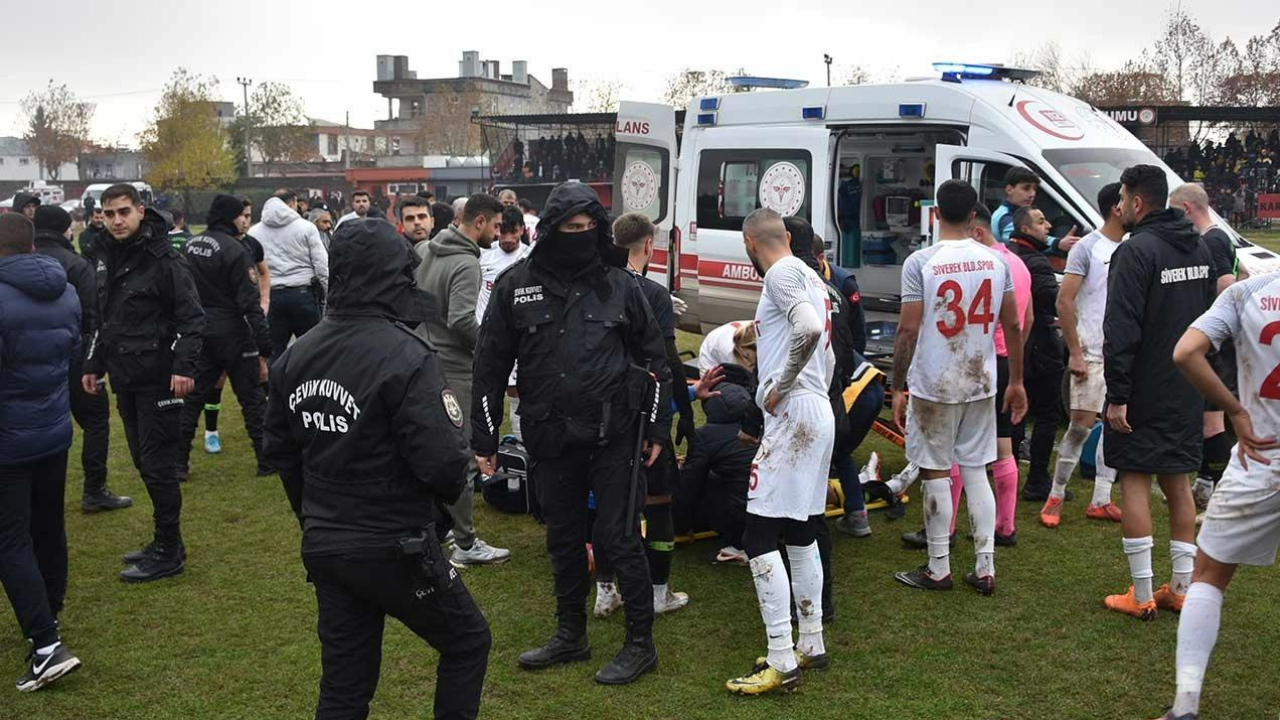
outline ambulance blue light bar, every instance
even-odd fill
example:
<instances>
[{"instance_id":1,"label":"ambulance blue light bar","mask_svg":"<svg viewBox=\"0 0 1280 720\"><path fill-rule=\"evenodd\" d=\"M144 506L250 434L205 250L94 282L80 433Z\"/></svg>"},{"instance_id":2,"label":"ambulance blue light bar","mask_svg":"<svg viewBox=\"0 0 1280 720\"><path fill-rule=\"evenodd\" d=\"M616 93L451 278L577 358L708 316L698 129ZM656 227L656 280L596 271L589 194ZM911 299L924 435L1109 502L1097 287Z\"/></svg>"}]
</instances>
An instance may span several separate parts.
<instances>
[{"instance_id":1,"label":"ambulance blue light bar","mask_svg":"<svg viewBox=\"0 0 1280 720\"><path fill-rule=\"evenodd\" d=\"M714 111L718 110L719 102L719 98L712 97L708 98L701 98L699 106L700 111Z\"/></svg>"},{"instance_id":2,"label":"ambulance blue light bar","mask_svg":"<svg viewBox=\"0 0 1280 720\"><path fill-rule=\"evenodd\" d=\"M710 113L701 113L697 115L697 124L701 126L708 125L716 125L716 113L712 112Z\"/></svg>"},{"instance_id":3,"label":"ambulance blue light bar","mask_svg":"<svg viewBox=\"0 0 1280 720\"><path fill-rule=\"evenodd\" d=\"M945 78L956 79L989 79L1023 81L1033 78L1040 74L1039 71L1008 67L997 64L982 64L943 62L933 63L933 68Z\"/></svg>"},{"instance_id":4,"label":"ambulance blue light bar","mask_svg":"<svg viewBox=\"0 0 1280 720\"><path fill-rule=\"evenodd\" d=\"M912 104L899 104L899 116L903 118L925 118L925 103L914 103Z\"/></svg>"},{"instance_id":5,"label":"ambulance blue light bar","mask_svg":"<svg viewBox=\"0 0 1280 720\"><path fill-rule=\"evenodd\" d=\"M812 107L806 107L802 108L802 119L806 120L819 119L823 119L825 116L825 106L814 106Z\"/></svg>"}]
</instances>

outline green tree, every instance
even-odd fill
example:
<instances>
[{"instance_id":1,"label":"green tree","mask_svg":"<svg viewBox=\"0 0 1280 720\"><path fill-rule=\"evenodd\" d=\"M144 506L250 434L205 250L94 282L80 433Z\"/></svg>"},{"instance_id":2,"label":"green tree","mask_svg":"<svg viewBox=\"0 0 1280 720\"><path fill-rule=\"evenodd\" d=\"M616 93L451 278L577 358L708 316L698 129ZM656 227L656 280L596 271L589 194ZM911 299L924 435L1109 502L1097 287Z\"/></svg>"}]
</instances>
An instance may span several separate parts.
<instances>
[{"instance_id":1,"label":"green tree","mask_svg":"<svg viewBox=\"0 0 1280 720\"><path fill-rule=\"evenodd\" d=\"M232 129L232 143L238 166L244 166L243 138L245 121L250 123L253 148L259 157L264 174L269 175L283 163L313 160L319 150L314 144L315 126L307 116L303 102L285 83L265 82L257 86L250 97L248 112L241 106Z\"/></svg>"},{"instance_id":2,"label":"green tree","mask_svg":"<svg viewBox=\"0 0 1280 720\"><path fill-rule=\"evenodd\" d=\"M44 91L30 93L20 104L28 124L23 137L38 162L44 176L51 180L57 180L62 165L75 160L88 143L89 125L95 108L93 104L80 102L65 85L55 85L51 79Z\"/></svg>"},{"instance_id":3,"label":"green tree","mask_svg":"<svg viewBox=\"0 0 1280 720\"><path fill-rule=\"evenodd\" d=\"M193 191L226 186L235 180L234 156L228 146L226 133L214 109L216 82L211 78L204 78L179 67L166 87L151 122L139 137L142 152L147 161L148 169L145 176L148 183L156 187L181 192L185 209L190 212L190 196Z\"/></svg>"}]
</instances>

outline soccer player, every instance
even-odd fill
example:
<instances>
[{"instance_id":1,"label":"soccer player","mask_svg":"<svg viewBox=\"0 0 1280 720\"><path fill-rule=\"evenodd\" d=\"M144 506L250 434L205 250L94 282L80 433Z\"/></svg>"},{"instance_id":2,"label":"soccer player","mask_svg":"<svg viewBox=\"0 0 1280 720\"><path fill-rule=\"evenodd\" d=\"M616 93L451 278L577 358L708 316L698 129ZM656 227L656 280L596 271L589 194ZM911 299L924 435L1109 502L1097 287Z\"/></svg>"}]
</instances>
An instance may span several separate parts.
<instances>
[{"instance_id":1,"label":"soccer player","mask_svg":"<svg viewBox=\"0 0 1280 720\"><path fill-rule=\"evenodd\" d=\"M958 463L973 524L977 559L975 571L967 575L965 581L986 596L994 592L995 499L984 467L997 459L995 394L997 389L996 352L993 333L999 317L1009 354L1009 379L1003 405L1011 410L1011 422L1019 422L1026 413L1026 396L1022 381L1022 341L1012 277L1002 257L969 237L978 195L972 186L960 181L947 181L938 190L939 233L937 244L909 255L903 267L901 316L895 343L893 383L893 412L896 423L906 430L906 458L921 469L929 563L914 570L895 574L897 580L914 588L943 591L952 588L949 554L951 516L950 467ZM904 383L911 385L910 400L904 390Z\"/></svg>"},{"instance_id":2,"label":"soccer player","mask_svg":"<svg viewBox=\"0 0 1280 720\"><path fill-rule=\"evenodd\" d=\"M1190 324L1208 309L1214 294L1210 254L1191 222L1181 210L1167 208L1168 188L1165 170L1149 165L1128 167L1121 175L1121 220L1130 237L1115 250L1109 271L1103 350L1106 391L1105 465L1118 470L1124 509L1122 518L1123 544L1133 582L1127 593L1107 596L1106 608L1147 621L1155 619L1158 607L1178 612L1190 581L1196 550L1194 539L1195 508L1187 476L1200 468L1204 400L1178 371L1172 360L1173 349ZM1168 502L1172 572L1170 583L1153 593L1151 554L1153 545L1150 497L1152 475L1156 475Z\"/></svg>"},{"instance_id":3,"label":"soccer player","mask_svg":"<svg viewBox=\"0 0 1280 720\"><path fill-rule=\"evenodd\" d=\"M1176 655L1176 694L1172 710L1165 716L1165 720L1196 720L1202 683L1217 637L1224 594L1239 564L1266 566L1274 564L1280 535L1280 456L1276 436L1280 429L1280 390L1273 376L1280 363L1280 343L1273 342L1280 326L1280 277L1266 274L1228 286L1205 314L1191 324L1174 349L1174 361L1182 372L1204 397L1230 415L1238 442L1218 487L1211 497L1205 519L1197 539L1199 549L1190 586L1182 603ZM1235 398L1208 361L1207 354L1232 344L1236 352L1240 401Z\"/></svg>"},{"instance_id":4,"label":"soccer player","mask_svg":"<svg viewBox=\"0 0 1280 720\"><path fill-rule=\"evenodd\" d=\"M828 472L834 440L834 417L827 394L836 361L830 343L830 308L824 281L792 254L782 218L775 211L761 207L747 216L742 224L746 252L765 283L756 314L759 387L755 399L765 412L763 436L751 471L744 542L768 639L768 654L748 675L728 681L727 688L735 694L751 695L790 690L799 685L801 669L822 669L828 662L822 634L822 567L814 528L825 509ZM794 644L790 622L793 591L799 632L799 642ZM790 581L777 543L784 538L791 569Z\"/></svg>"},{"instance_id":5,"label":"soccer player","mask_svg":"<svg viewBox=\"0 0 1280 720\"><path fill-rule=\"evenodd\" d=\"M1099 209L1106 220L1101 229L1091 232L1070 251L1057 302L1059 322L1069 354L1068 368L1070 381L1069 402L1071 415L1069 428L1060 441L1052 488L1040 514L1042 524L1050 528L1057 528L1067 486L1079 460L1081 450L1105 402L1106 392L1103 364L1103 316L1107 301L1108 271L1112 256L1125 236L1120 210L1120 183L1103 186L1097 197ZM1111 501L1116 472L1103 462L1103 443L1101 439L1097 445L1093 496L1086 510L1086 517L1120 523L1122 511Z\"/></svg>"}]
</instances>

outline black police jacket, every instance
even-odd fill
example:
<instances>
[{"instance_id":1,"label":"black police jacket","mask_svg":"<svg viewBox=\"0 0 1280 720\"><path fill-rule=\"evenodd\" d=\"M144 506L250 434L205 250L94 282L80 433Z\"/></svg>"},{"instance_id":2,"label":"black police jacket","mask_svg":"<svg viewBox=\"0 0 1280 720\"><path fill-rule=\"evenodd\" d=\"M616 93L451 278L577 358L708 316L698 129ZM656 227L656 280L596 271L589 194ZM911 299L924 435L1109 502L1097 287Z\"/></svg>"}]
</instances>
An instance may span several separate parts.
<instances>
[{"instance_id":1,"label":"black police jacket","mask_svg":"<svg viewBox=\"0 0 1280 720\"><path fill-rule=\"evenodd\" d=\"M270 356L272 350L269 330L260 302L259 280L250 249L221 227L210 227L205 233L189 238L185 243L182 250L190 267L206 316L206 335L237 338L252 337L261 356Z\"/></svg>"},{"instance_id":2,"label":"black police jacket","mask_svg":"<svg viewBox=\"0 0 1280 720\"><path fill-rule=\"evenodd\" d=\"M108 376L115 392L167 391L171 376L193 377L201 346L205 323L205 315L186 260L171 246L163 219L154 210L147 208L139 232L133 237L120 243L105 232L93 239L93 250L96 261L97 319L85 361L84 373Z\"/></svg>"},{"instance_id":3,"label":"black police jacket","mask_svg":"<svg viewBox=\"0 0 1280 720\"><path fill-rule=\"evenodd\" d=\"M303 527L303 554L382 553L394 550L400 540L434 523L441 537L449 518L441 503L457 501L466 483L465 468L470 457L463 434L464 412L445 382L439 359L432 347L410 329L424 319L422 298L412 279L417 260L389 223L371 218L343 223L332 243L329 305L324 319L272 362L264 432L265 459L279 470L290 502Z\"/></svg>"},{"instance_id":4,"label":"black police jacket","mask_svg":"<svg viewBox=\"0 0 1280 720\"><path fill-rule=\"evenodd\" d=\"M474 365L472 447L478 456L495 454L502 415L502 399L513 364L519 359L517 382L524 442L532 457L558 457L566 448L632 440L628 435L642 410L653 408L648 397L638 406L628 379L632 366L649 369L658 380L656 412L649 416L647 438L669 445L671 376L662 335L646 301L637 278L627 271L597 262L567 284L542 267L535 253L509 268L497 278L480 330Z\"/></svg>"},{"instance_id":5,"label":"black police jacket","mask_svg":"<svg viewBox=\"0 0 1280 720\"><path fill-rule=\"evenodd\" d=\"M66 272L69 283L74 287L81 304L81 334L86 336L91 334L96 321L96 276L92 266L82 257L75 252L70 242L65 236L48 231L35 231L35 245L38 252L53 258L61 265Z\"/></svg>"}]
</instances>

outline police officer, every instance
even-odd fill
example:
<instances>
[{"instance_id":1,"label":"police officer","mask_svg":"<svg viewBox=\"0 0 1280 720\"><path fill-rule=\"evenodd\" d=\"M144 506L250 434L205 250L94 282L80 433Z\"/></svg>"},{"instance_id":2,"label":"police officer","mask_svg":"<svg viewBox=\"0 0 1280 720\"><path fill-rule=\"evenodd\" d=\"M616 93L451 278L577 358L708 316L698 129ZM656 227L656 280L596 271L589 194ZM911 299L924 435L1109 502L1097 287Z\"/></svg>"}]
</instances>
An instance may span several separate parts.
<instances>
[{"instance_id":1,"label":"police officer","mask_svg":"<svg viewBox=\"0 0 1280 720\"><path fill-rule=\"evenodd\" d=\"M323 668L316 720L364 719L378 683L385 616L394 617L440 652L435 698L435 719L474 719L477 715L491 641L488 626L457 573L445 559L439 545L451 522L443 504L456 501L462 492L468 455L463 433L464 411L448 387L434 349L411 330L426 319L427 304L413 279L417 261L393 225L371 218L345 222L334 236L328 310L323 320L275 359L271 367L265 430L266 457L279 471L289 501L302 526L302 559L316 592Z\"/></svg>"},{"instance_id":2,"label":"police officer","mask_svg":"<svg viewBox=\"0 0 1280 720\"><path fill-rule=\"evenodd\" d=\"M626 271L627 252L613 244L607 215L593 189L572 181L554 188L548 200L538 240L529 257L511 266L495 282L479 336L473 386L472 443L482 474L493 474L503 398L514 362L519 359L518 387L523 437L534 463L533 475L546 524L557 598L558 630L546 645L521 654L519 664L529 670L589 658L585 606L589 583L586 551L588 491L594 491L597 515L591 536L610 559L621 583L628 632L621 652L595 676L598 683L628 684L655 666L658 658L652 641L653 595L637 519L645 497L644 477L636 463L652 465L669 441L671 379L662 336L635 276Z\"/></svg>"},{"instance_id":3,"label":"police officer","mask_svg":"<svg viewBox=\"0 0 1280 720\"><path fill-rule=\"evenodd\" d=\"M109 376L134 464L139 470L153 505L154 539L144 549L124 555L128 567L119 576L127 582L146 582L177 574L184 570L185 552L180 531L181 493L176 474L178 456L180 415L184 397L191 391L206 319L188 265L169 242L165 221L153 209L144 209L137 189L124 183L111 186L101 196L107 231L93 240L97 279L97 323L84 364L83 389L90 394L100 392L100 378Z\"/></svg>"},{"instance_id":4,"label":"police officer","mask_svg":"<svg viewBox=\"0 0 1280 720\"><path fill-rule=\"evenodd\" d=\"M54 258L63 268L80 301L82 345L80 352L71 358L68 376L71 414L83 432L81 458L84 478L81 508L87 513L127 508L133 504L130 498L116 495L106 488L110 428L110 407L108 398L104 394L90 395L84 392L81 380L83 373L83 353L87 351L96 316L96 276L93 265L75 252L70 241L71 216L58 205L40 206L35 211L35 244L37 252Z\"/></svg>"},{"instance_id":5,"label":"police officer","mask_svg":"<svg viewBox=\"0 0 1280 720\"><path fill-rule=\"evenodd\" d=\"M262 456L262 428L265 400L260 386L266 379L267 370L266 359L271 353L272 346L270 334L260 301L259 279L250 249L238 240L235 220L243 212L243 201L235 196L219 194L213 200L207 216L208 226L204 234L187 239L182 250L191 269L206 316L205 342L196 367L194 392L186 398L182 413L179 480L187 478L192 441L199 416L206 403L217 399L219 377L225 372L241 405L244 423L257 460L257 474L262 477L273 472Z\"/></svg>"}]
</instances>

